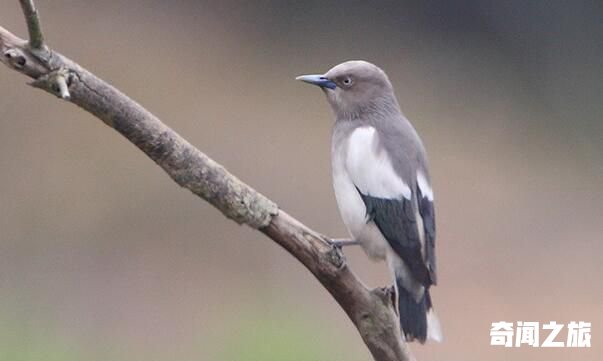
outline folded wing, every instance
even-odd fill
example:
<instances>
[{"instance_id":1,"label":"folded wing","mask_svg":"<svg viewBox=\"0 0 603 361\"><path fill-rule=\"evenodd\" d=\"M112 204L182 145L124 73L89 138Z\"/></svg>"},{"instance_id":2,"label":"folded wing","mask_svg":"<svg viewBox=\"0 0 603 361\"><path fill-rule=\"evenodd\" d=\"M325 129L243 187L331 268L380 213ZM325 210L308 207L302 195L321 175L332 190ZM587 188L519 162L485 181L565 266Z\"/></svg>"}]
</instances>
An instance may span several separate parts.
<instances>
[{"instance_id":1,"label":"folded wing","mask_svg":"<svg viewBox=\"0 0 603 361\"><path fill-rule=\"evenodd\" d=\"M357 129L350 135L346 163L347 172L359 193L366 207L367 222L374 222L397 255L404 261L414 279L423 285L428 287L436 282L435 269L435 222L433 202L433 193L425 175L414 171L405 179L393 166L389 155L379 143L378 135L373 127L362 127Z\"/></svg>"}]
</instances>

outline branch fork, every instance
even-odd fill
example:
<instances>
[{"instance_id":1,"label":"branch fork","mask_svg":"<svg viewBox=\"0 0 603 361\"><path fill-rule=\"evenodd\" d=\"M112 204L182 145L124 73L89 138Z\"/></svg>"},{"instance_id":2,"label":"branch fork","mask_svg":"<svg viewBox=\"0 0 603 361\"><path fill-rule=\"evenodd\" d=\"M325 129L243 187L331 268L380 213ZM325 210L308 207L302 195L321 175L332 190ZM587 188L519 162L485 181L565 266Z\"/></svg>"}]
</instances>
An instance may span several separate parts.
<instances>
[{"instance_id":1,"label":"branch fork","mask_svg":"<svg viewBox=\"0 0 603 361\"><path fill-rule=\"evenodd\" d=\"M0 27L0 44L1 56L0 61L15 70L36 79L29 84L37 88L43 89L53 94L62 99L67 100L71 97L68 86L70 77L69 71L55 57L52 51L45 45L37 10L32 0L19 0L27 23L30 41L25 41L14 36L4 28Z\"/></svg>"}]
</instances>

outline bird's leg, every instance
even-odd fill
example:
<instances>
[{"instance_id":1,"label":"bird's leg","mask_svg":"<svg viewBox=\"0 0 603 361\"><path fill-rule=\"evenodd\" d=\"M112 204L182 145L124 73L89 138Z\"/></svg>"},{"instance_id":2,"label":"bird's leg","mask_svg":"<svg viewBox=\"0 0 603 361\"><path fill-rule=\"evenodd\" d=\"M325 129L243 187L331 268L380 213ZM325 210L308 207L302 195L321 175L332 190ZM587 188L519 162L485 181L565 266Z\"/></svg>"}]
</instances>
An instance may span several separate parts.
<instances>
[{"instance_id":1,"label":"bird's leg","mask_svg":"<svg viewBox=\"0 0 603 361\"><path fill-rule=\"evenodd\" d=\"M354 239L329 239L329 241L330 245L335 247L342 248L345 246L357 245L361 245L359 241Z\"/></svg>"}]
</instances>

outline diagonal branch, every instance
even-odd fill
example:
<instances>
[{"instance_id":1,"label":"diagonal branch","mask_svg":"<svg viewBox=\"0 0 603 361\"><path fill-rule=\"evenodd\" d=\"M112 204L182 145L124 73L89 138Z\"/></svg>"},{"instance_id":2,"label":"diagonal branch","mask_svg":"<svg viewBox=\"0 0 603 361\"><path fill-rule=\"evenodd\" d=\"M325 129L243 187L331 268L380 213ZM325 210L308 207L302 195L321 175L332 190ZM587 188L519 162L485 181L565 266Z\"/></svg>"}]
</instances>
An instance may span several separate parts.
<instances>
[{"instance_id":1,"label":"diagonal branch","mask_svg":"<svg viewBox=\"0 0 603 361\"><path fill-rule=\"evenodd\" d=\"M225 168L208 157L163 123L155 116L121 92L65 57L45 47L33 2L21 0L30 33L29 43L0 27L0 61L12 69L34 79L31 84L79 106L89 112L120 133L160 166L175 182L213 205L227 217L241 224L245 224L265 234L286 250L307 268L333 297L350 318L376 361L406 361L414 359L401 335L398 319L393 307L390 288L369 290L354 274L347 265L340 250L329 246L325 237L309 228L278 208L276 204L228 172ZM40 51L47 53L40 57Z\"/></svg>"}]
</instances>

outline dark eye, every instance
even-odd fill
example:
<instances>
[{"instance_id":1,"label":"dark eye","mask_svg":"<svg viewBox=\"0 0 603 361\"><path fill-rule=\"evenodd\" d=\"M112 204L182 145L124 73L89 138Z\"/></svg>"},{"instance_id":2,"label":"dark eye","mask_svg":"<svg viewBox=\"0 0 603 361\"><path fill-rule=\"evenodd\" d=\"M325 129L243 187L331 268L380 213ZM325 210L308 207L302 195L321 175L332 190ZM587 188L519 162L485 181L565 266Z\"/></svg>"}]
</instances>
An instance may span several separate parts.
<instances>
[{"instance_id":1,"label":"dark eye","mask_svg":"<svg viewBox=\"0 0 603 361\"><path fill-rule=\"evenodd\" d=\"M352 77L346 77L342 79L342 83L347 86L350 86L353 82L351 78Z\"/></svg>"}]
</instances>

